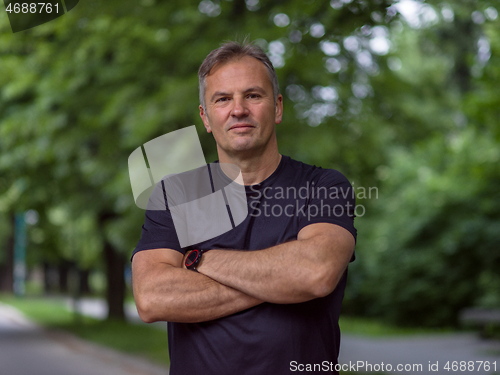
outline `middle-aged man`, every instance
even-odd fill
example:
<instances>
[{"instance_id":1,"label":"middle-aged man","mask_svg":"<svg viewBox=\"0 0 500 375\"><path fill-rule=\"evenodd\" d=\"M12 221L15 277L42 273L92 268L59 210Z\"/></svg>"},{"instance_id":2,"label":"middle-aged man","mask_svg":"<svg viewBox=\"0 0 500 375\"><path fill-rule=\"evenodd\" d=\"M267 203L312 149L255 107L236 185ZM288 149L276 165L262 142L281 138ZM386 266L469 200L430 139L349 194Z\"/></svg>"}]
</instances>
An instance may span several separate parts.
<instances>
[{"instance_id":1,"label":"middle-aged man","mask_svg":"<svg viewBox=\"0 0 500 375\"><path fill-rule=\"evenodd\" d=\"M168 321L168 332L171 375L194 374L232 375L287 374L298 371L337 373L336 367L340 341L338 322L346 281L347 265L353 257L356 233L353 223L354 200L352 187L340 172L308 165L279 154L275 127L282 121L283 103L273 66L263 51L255 45L228 42L208 55L199 69L200 91L200 115L207 132L213 133L220 163L230 163L239 167L247 195L248 213L243 222L230 231L192 246L181 247L168 209L147 212L141 238L134 252L132 263L134 295L140 316L145 322Z\"/></svg>"}]
</instances>

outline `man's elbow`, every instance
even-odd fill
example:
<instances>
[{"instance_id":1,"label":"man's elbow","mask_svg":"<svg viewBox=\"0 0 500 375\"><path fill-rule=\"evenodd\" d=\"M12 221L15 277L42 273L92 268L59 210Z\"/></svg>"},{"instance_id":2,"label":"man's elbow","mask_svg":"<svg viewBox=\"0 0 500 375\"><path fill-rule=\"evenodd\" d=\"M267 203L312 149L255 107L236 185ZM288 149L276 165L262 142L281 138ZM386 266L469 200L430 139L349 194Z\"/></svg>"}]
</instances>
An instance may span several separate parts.
<instances>
[{"instance_id":1,"label":"man's elbow","mask_svg":"<svg viewBox=\"0 0 500 375\"><path fill-rule=\"evenodd\" d=\"M155 318L156 317L152 314L146 311L142 311L138 309L138 313L141 320L145 323L153 323L159 321L159 319Z\"/></svg>"},{"instance_id":2,"label":"man's elbow","mask_svg":"<svg viewBox=\"0 0 500 375\"><path fill-rule=\"evenodd\" d=\"M173 300L167 301L164 305L160 305L153 299L143 298L145 297L137 298L136 296L135 300L137 312L141 320L146 323L165 322L194 323L205 321L194 314L194 315L188 310L174 307L175 305Z\"/></svg>"},{"instance_id":3,"label":"man's elbow","mask_svg":"<svg viewBox=\"0 0 500 375\"><path fill-rule=\"evenodd\" d=\"M335 285L321 281L312 286L310 293L312 294L313 298L321 298L326 296L330 294L334 291L335 287Z\"/></svg>"},{"instance_id":4,"label":"man's elbow","mask_svg":"<svg viewBox=\"0 0 500 375\"><path fill-rule=\"evenodd\" d=\"M154 305L148 301L147 300L135 298L136 304L136 306L138 314L141 320L146 323L152 323L156 322L160 320L155 312Z\"/></svg>"},{"instance_id":5,"label":"man's elbow","mask_svg":"<svg viewBox=\"0 0 500 375\"><path fill-rule=\"evenodd\" d=\"M136 286L134 290L134 299L136 307L139 317L143 322L148 323L152 323L160 321L167 321L169 312L168 309L163 308L159 303L158 298L155 294L150 292L146 290L141 290ZM169 305L168 301L165 305L168 306Z\"/></svg>"},{"instance_id":6,"label":"man's elbow","mask_svg":"<svg viewBox=\"0 0 500 375\"><path fill-rule=\"evenodd\" d=\"M309 291L314 298L321 298L326 296L332 293L335 289L339 281L340 277L330 270L324 270L314 273L311 278L311 282L309 284Z\"/></svg>"}]
</instances>

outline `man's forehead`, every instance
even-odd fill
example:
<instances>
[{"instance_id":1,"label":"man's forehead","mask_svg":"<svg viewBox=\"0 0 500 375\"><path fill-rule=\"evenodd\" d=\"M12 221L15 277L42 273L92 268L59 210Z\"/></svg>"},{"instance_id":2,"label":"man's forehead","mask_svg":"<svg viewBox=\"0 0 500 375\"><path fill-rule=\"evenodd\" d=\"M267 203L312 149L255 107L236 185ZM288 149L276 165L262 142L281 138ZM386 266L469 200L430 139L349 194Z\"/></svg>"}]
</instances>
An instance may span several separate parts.
<instances>
[{"instance_id":1,"label":"man's forehead","mask_svg":"<svg viewBox=\"0 0 500 375\"><path fill-rule=\"evenodd\" d=\"M240 58L234 58L226 62L215 65L206 78L206 91L215 92L213 91L228 92L234 89L248 91L250 87L259 87L261 91L272 90L272 83L270 75L267 70L266 66L259 60L250 56L244 56ZM236 88L236 85L241 87Z\"/></svg>"},{"instance_id":2,"label":"man's forehead","mask_svg":"<svg viewBox=\"0 0 500 375\"><path fill-rule=\"evenodd\" d=\"M251 56L244 55L242 56L237 56L229 59L229 60L218 63L213 66L207 75L207 77L212 76L218 72L230 66L233 67L237 64L243 69L243 64L247 65L246 69L251 68L249 67L256 68L259 66L266 70L265 65L259 60Z\"/></svg>"}]
</instances>

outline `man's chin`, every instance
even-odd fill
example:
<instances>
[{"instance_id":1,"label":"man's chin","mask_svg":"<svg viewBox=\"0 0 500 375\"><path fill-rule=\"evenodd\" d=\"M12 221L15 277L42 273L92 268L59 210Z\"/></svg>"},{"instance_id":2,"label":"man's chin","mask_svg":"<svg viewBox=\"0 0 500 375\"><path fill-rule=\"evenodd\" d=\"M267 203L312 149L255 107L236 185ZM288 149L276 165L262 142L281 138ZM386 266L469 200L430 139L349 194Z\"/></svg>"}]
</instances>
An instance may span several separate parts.
<instances>
[{"instance_id":1,"label":"man's chin","mask_svg":"<svg viewBox=\"0 0 500 375\"><path fill-rule=\"evenodd\" d=\"M256 147L255 143L252 139L248 138L240 137L242 138L233 141L231 145L231 148L235 151L248 151Z\"/></svg>"},{"instance_id":2,"label":"man's chin","mask_svg":"<svg viewBox=\"0 0 500 375\"><path fill-rule=\"evenodd\" d=\"M228 155L239 156L250 155L254 153L258 153L259 151L259 147L258 147L252 142L249 142L245 143L241 143L230 145L232 146L225 150Z\"/></svg>"}]
</instances>

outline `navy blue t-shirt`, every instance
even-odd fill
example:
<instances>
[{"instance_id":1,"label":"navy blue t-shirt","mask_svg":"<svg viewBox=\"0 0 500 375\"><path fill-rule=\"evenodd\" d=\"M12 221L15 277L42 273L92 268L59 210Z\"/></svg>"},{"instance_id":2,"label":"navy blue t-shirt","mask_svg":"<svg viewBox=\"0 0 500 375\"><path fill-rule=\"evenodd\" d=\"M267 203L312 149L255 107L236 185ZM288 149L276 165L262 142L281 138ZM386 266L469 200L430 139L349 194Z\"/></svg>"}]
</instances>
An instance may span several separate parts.
<instances>
[{"instance_id":1,"label":"navy blue t-shirt","mask_svg":"<svg viewBox=\"0 0 500 375\"><path fill-rule=\"evenodd\" d=\"M328 296L301 303L291 304L264 303L227 317L200 323L168 323L169 352L171 361L170 375L206 374L210 375L259 374L289 374L300 365L317 365L318 373L335 373L324 369L336 367L339 350L340 336L338 322L346 281L346 273L334 291ZM348 181L339 171L314 167L284 156L275 172L260 184L245 187L247 196L248 214L244 221L228 232L191 247L181 248L169 210L147 211L141 238L134 252L158 248L169 248L185 253L189 248L259 250L296 239L300 230L306 226L315 223L331 223L346 228L356 239L356 230L353 225L355 204L354 190Z\"/></svg>"}]
</instances>

